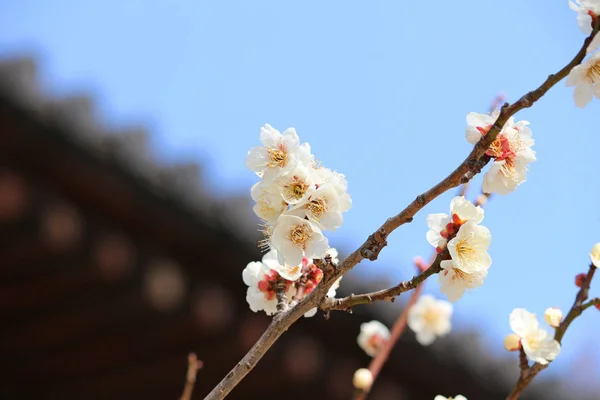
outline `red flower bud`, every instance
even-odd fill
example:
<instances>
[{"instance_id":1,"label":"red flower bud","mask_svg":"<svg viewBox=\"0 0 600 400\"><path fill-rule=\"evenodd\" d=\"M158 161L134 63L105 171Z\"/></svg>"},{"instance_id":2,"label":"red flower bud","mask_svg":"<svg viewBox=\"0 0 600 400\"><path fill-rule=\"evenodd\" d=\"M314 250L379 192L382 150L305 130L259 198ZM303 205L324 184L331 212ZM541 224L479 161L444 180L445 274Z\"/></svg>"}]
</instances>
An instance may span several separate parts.
<instances>
[{"instance_id":1,"label":"red flower bud","mask_svg":"<svg viewBox=\"0 0 600 400\"><path fill-rule=\"evenodd\" d=\"M587 276L587 274L583 273L581 273L577 275L575 279L576 286L580 288L582 287L583 283Z\"/></svg>"}]
</instances>

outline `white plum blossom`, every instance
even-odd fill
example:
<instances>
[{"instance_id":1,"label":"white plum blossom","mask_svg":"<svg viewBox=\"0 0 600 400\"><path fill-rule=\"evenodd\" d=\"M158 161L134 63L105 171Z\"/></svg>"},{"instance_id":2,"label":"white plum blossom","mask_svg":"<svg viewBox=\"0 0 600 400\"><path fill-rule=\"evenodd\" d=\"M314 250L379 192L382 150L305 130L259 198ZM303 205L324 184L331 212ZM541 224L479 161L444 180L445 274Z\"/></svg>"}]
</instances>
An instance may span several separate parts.
<instances>
[{"instance_id":1,"label":"white plum blossom","mask_svg":"<svg viewBox=\"0 0 600 400\"><path fill-rule=\"evenodd\" d=\"M450 208L451 214L449 215L444 213L430 214L427 218L427 224L430 229L426 235L428 242L433 246L441 249L445 248L448 236L451 232L448 232L448 224L455 224L460 225L472 219L477 225L484 219L484 211L480 206L476 206L471 202L462 196L457 196L451 200Z\"/></svg>"},{"instance_id":2,"label":"white plum blossom","mask_svg":"<svg viewBox=\"0 0 600 400\"><path fill-rule=\"evenodd\" d=\"M310 147L307 143L300 145L299 138L294 128L290 128L282 133L272 127L267 123L260 129L260 140L264 146L258 146L251 149L246 158L246 166L251 170L255 172L267 182L278 176L286 173L295 168L297 164L303 163L308 166L311 158Z\"/></svg>"},{"instance_id":3,"label":"white plum blossom","mask_svg":"<svg viewBox=\"0 0 600 400\"><path fill-rule=\"evenodd\" d=\"M491 242L491 233L485 226L477 225L474 220L470 220L460 226L457 235L449 241L447 245L450 255L455 267L467 273L472 273L487 270L491 265L492 261L487 251Z\"/></svg>"},{"instance_id":4,"label":"white plum blossom","mask_svg":"<svg viewBox=\"0 0 600 400\"><path fill-rule=\"evenodd\" d=\"M432 295L423 295L418 300L408 311L408 326L415 332L417 341L422 345L426 346L434 342L436 337L440 337L448 334L451 330L452 325L450 320L453 312L453 305L447 301L435 299Z\"/></svg>"},{"instance_id":5,"label":"white plum blossom","mask_svg":"<svg viewBox=\"0 0 600 400\"><path fill-rule=\"evenodd\" d=\"M563 315L562 311L558 308L554 307L550 307L545 310L544 316L546 323L552 327L556 328L559 326L563 319Z\"/></svg>"},{"instance_id":6,"label":"white plum blossom","mask_svg":"<svg viewBox=\"0 0 600 400\"><path fill-rule=\"evenodd\" d=\"M251 197L256 203L253 210L257 216L268 224L274 224L280 215L288 209L288 204L283 199L277 187L272 184L265 184L262 180L252 186L251 191Z\"/></svg>"},{"instance_id":7,"label":"white plum blossom","mask_svg":"<svg viewBox=\"0 0 600 400\"><path fill-rule=\"evenodd\" d=\"M438 282L440 285L440 292L446 295L450 302L457 302L464 294L464 293L481 286L484 282L488 273L487 269L470 273L465 272L455 267L452 260L443 260L440 265L442 269L438 275Z\"/></svg>"},{"instance_id":8,"label":"white plum blossom","mask_svg":"<svg viewBox=\"0 0 600 400\"><path fill-rule=\"evenodd\" d=\"M311 169L307 166L300 164L298 164L291 170L277 179L277 186L283 200L292 205L299 203L305 200L311 192L315 190L315 185L312 179Z\"/></svg>"},{"instance_id":9,"label":"white plum blossom","mask_svg":"<svg viewBox=\"0 0 600 400\"><path fill-rule=\"evenodd\" d=\"M535 314L533 314L524 309L520 308L514 310L510 315L510 326L514 333L520 337L520 342L527 357L532 361L544 365L555 359L560 352L560 345L552 336L549 332L541 328Z\"/></svg>"},{"instance_id":10,"label":"white plum blossom","mask_svg":"<svg viewBox=\"0 0 600 400\"><path fill-rule=\"evenodd\" d=\"M285 279L293 282L299 279L302 274L303 270L303 264L312 263L312 260L302 260L301 264L294 265L284 264L280 263L278 259L277 252L275 249L272 249L264 255L262 259L262 263L272 270L275 270L279 275Z\"/></svg>"},{"instance_id":11,"label":"white plum blossom","mask_svg":"<svg viewBox=\"0 0 600 400\"><path fill-rule=\"evenodd\" d=\"M570 72L567 78L566 85L568 87L574 86L574 100L577 107L583 108L595 97L600 99L600 51L593 54L581 64L574 67Z\"/></svg>"},{"instance_id":12,"label":"white plum blossom","mask_svg":"<svg viewBox=\"0 0 600 400\"><path fill-rule=\"evenodd\" d=\"M374 320L367 323L361 323L360 332L357 338L357 343L369 356L373 357L377 355L377 354L389 339L391 334L387 327L379 321Z\"/></svg>"},{"instance_id":13,"label":"white plum blossom","mask_svg":"<svg viewBox=\"0 0 600 400\"><path fill-rule=\"evenodd\" d=\"M304 256L311 258L321 258L325 253L329 247L328 241L321 231L314 223L296 216L290 215L283 215L279 217L270 238L271 246L277 250L278 259L281 264L286 263L290 265L297 265L301 263Z\"/></svg>"},{"instance_id":14,"label":"white plum blossom","mask_svg":"<svg viewBox=\"0 0 600 400\"><path fill-rule=\"evenodd\" d=\"M580 28L585 34L589 35L592 31L592 16L597 17L600 13L600 0L569 0L570 8L578 13L577 20L578 24Z\"/></svg>"},{"instance_id":15,"label":"white plum blossom","mask_svg":"<svg viewBox=\"0 0 600 400\"><path fill-rule=\"evenodd\" d=\"M257 312L263 310L268 316L277 312L277 299L273 284L279 278L277 272L269 268L261 262L250 262L243 271L242 275L244 283L248 286L246 298L251 310ZM287 289L286 293L289 299L295 294L295 287L286 283Z\"/></svg>"},{"instance_id":16,"label":"white plum blossom","mask_svg":"<svg viewBox=\"0 0 600 400\"><path fill-rule=\"evenodd\" d=\"M467 400L467 398L461 395L458 395L454 397L448 397L448 398L441 395L437 395L434 399L435 400Z\"/></svg>"},{"instance_id":17,"label":"white plum blossom","mask_svg":"<svg viewBox=\"0 0 600 400\"><path fill-rule=\"evenodd\" d=\"M497 193L503 196L516 190L517 186L526 181L526 174L528 170L528 164L536 160L536 155L532 148L534 142L528 121L515 122L511 116L485 153L494 159L491 168L484 176L483 189L484 193ZM475 144L488 133L498 115L497 111L491 115L472 113L467 114L467 123L466 138L470 143Z\"/></svg>"},{"instance_id":18,"label":"white plum blossom","mask_svg":"<svg viewBox=\"0 0 600 400\"><path fill-rule=\"evenodd\" d=\"M591 252L590 253L590 259L592 263L596 268L600 268L600 242L594 245Z\"/></svg>"}]
</instances>

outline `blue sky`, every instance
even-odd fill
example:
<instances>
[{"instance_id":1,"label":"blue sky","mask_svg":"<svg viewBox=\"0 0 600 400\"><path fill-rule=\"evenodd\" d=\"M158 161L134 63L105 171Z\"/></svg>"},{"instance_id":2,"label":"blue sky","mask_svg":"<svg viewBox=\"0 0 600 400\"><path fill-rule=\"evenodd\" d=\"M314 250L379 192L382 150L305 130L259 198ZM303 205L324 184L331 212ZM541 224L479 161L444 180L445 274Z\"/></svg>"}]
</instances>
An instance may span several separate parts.
<instances>
[{"instance_id":1,"label":"blue sky","mask_svg":"<svg viewBox=\"0 0 600 400\"><path fill-rule=\"evenodd\" d=\"M259 127L266 122L281 130L293 125L325 165L347 175L354 204L341 228L329 240L342 249L354 249L388 217L403 209L416 195L441 180L464 159L471 147L464 139L465 117L469 111L485 112L496 93L504 91L512 102L566 64L578 50L584 38L566 1L524 0L447 2L351 1L284 1L66 0L0 2L0 55L33 54L39 58L43 83L55 94L90 92L96 97L100 118L113 126L143 123L151 129L155 155L167 162L185 159L204 162L211 189L220 195L248 192L256 177L243 166L246 150L258 144ZM539 160L531 165L528 181L513 194L494 198L486 208L485 224L494 236L490 252L493 262L486 285L457 302L457 328L474 327L484 332L491 350L501 353L501 338L509 332L508 315L514 307L524 307L541 315L548 305L569 309L575 295L574 275L587 269L589 249L600 237L598 166L594 163L600 143L597 117L600 105L597 100L583 110L575 108L571 90L560 83L533 108L519 113L516 118L530 120ZM394 233L377 263L361 263L353 272L369 278L397 280L413 274L412 257L431 254L425 238L427 213L447 211L453 190L426 207L413 222ZM572 326L564 341L564 351L548 373L562 372L577 358L600 347L600 314L591 309ZM437 284L432 279L426 290L437 293ZM480 177L472 186L473 195L480 184Z\"/></svg>"}]
</instances>

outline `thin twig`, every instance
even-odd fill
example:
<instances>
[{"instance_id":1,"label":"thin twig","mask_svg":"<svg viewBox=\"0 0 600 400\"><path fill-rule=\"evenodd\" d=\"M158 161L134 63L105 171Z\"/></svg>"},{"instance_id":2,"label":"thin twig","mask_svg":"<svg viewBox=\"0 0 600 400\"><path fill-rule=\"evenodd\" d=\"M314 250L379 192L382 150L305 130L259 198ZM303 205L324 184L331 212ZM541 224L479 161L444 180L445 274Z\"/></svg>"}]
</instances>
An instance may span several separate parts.
<instances>
[{"instance_id":1,"label":"thin twig","mask_svg":"<svg viewBox=\"0 0 600 400\"><path fill-rule=\"evenodd\" d=\"M440 272L441 268L440 264L442 260L449 257L446 250L437 256L429 268L409 280L400 282L398 285L384 290L358 295L352 295L342 298L335 299L327 298L321 304L320 308L325 311L334 310L347 310L357 305L368 304L378 301L392 301L400 294L416 288L428 278L432 275Z\"/></svg>"},{"instance_id":2,"label":"thin twig","mask_svg":"<svg viewBox=\"0 0 600 400\"><path fill-rule=\"evenodd\" d=\"M191 400L192 395L197 376L198 370L202 368L203 362L197 359L197 355L191 352L188 356L188 367L186 377L186 383L180 400Z\"/></svg>"},{"instance_id":3,"label":"thin twig","mask_svg":"<svg viewBox=\"0 0 600 400\"><path fill-rule=\"evenodd\" d=\"M468 181L479 170L490 160L483 156L510 117L522 109L529 108L557 83L567 76L571 69L582 62L585 57L587 48L598 30L600 23L597 23L591 36L586 39L582 48L570 62L556 74L551 75L536 89L526 94L517 101L511 105L506 102L502 107L498 117L486 135L478 142L465 160L449 175L429 190L419 195L403 210L398 214L390 218L357 249L338 265L333 274L327 274L321 283L295 307L274 317L267 330L244 357L221 381L204 399L211 400L223 399L250 371L279 337L298 319L305 313L320 304L326 296L328 290L338 278L346 273L364 259L376 260L380 252L387 244L386 237L403 224L411 222L415 214L434 199L448 190Z\"/></svg>"},{"instance_id":4,"label":"thin twig","mask_svg":"<svg viewBox=\"0 0 600 400\"><path fill-rule=\"evenodd\" d=\"M597 268L592 263L585 277L582 281L581 287L577 294L573 305L564 319L555 331L554 339L561 343L564 336L568 328L575 319L581 315L583 311L592 305L600 303L600 299L594 299L586 303L583 302L587 299L590 286L594 275ZM524 368L521 360L521 371L518 380L510 394L506 400L517 400L521 394L538 374L549 366L550 363L543 365L535 362L531 367ZM524 354L523 349L520 353Z\"/></svg>"},{"instance_id":5,"label":"thin twig","mask_svg":"<svg viewBox=\"0 0 600 400\"><path fill-rule=\"evenodd\" d=\"M407 323L409 310L416 302L423 288L424 282L423 282L417 286L399 317L395 322L392 328L390 337L372 360L369 366L369 369L372 375L374 384L383 366L389 357L390 354L395 345L405 330ZM365 390L357 390L355 396L355 400L364 400L370 392L372 386Z\"/></svg>"},{"instance_id":6,"label":"thin twig","mask_svg":"<svg viewBox=\"0 0 600 400\"><path fill-rule=\"evenodd\" d=\"M595 298L587 302L582 305L582 311L583 311L590 307L595 306L597 307L600 306L600 298Z\"/></svg>"}]
</instances>

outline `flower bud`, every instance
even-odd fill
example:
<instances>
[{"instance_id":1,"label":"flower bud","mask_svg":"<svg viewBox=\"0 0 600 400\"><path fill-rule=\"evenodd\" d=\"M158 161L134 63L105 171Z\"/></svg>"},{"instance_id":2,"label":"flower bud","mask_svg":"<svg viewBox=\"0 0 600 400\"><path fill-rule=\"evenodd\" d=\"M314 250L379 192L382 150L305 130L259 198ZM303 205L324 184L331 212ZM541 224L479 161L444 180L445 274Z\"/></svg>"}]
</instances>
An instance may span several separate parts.
<instances>
[{"instance_id":1,"label":"flower bud","mask_svg":"<svg viewBox=\"0 0 600 400\"><path fill-rule=\"evenodd\" d=\"M577 287L581 288L583 284L583 282L586 278L588 276L584 273L581 273L577 275L576 276L575 282Z\"/></svg>"},{"instance_id":2,"label":"flower bud","mask_svg":"<svg viewBox=\"0 0 600 400\"><path fill-rule=\"evenodd\" d=\"M504 338L504 346L507 351L516 351L520 349L521 347L521 338L517 335L513 333L508 335Z\"/></svg>"},{"instance_id":3,"label":"flower bud","mask_svg":"<svg viewBox=\"0 0 600 400\"><path fill-rule=\"evenodd\" d=\"M594 245L590 254L590 258L592 263L596 268L600 267L600 242Z\"/></svg>"},{"instance_id":4,"label":"flower bud","mask_svg":"<svg viewBox=\"0 0 600 400\"><path fill-rule=\"evenodd\" d=\"M561 310L558 308L552 307L546 309L544 314L545 320L551 327L557 328L560 324L561 323L563 318L563 314Z\"/></svg>"},{"instance_id":5,"label":"flower bud","mask_svg":"<svg viewBox=\"0 0 600 400\"><path fill-rule=\"evenodd\" d=\"M372 374L370 370L365 368L361 368L356 370L353 377L353 384L355 388L364 391L369 390L373 382L373 378Z\"/></svg>"},{"instance_id":6,"label":"flower bud","mask_svg":"<svg viewBox=\"0 0 600 400\"><path fill-rule=\"evenodd\" d=\"M600 303L596 303L598 304L595 304L595 308L600 311Z\"/></svg>"},{"instance_id":7,"label":"flower bud","mask_svg":"<svg viewBox=\"0 0 600 400\"><path fill-rule=\"evenodd\" d=\"M488 196L482 194L477 197L476 202L477 204L482 206L486 204L488 200Z\"/></svg>"}]
</instances>

